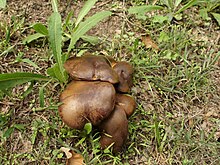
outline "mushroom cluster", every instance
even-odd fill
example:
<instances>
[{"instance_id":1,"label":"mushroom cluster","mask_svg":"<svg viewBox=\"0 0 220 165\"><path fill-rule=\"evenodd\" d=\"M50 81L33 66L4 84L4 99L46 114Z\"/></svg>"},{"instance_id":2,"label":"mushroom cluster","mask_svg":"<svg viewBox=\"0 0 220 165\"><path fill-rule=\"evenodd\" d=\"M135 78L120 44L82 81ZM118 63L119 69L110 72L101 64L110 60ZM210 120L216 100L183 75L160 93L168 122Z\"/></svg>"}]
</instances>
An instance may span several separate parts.
<instances>
[{"instance_id":1,"label":"mushroom cluster","mask_svg":"<svg viewBox=\"0 0 220 165\"><path fill-rule=\"evenodd\" d=\"M133 97L127 94L132 86L132 81L133 67L127 62L116 62L113 58L102 56L96 56L87 54L81 57L72 57L65 62L64 67L72 79L60 96L60 100L63 104L59 106L59 114L65 124L74 129L83 129L84 125L89 122L96 127L102 132L100 143L103 149L111 145L113 146L113 152L116 153L122 150L123 145L127 139L128 131L128 119L133 113L135 109L135 101Z\"/></svg>"}]
</instances>

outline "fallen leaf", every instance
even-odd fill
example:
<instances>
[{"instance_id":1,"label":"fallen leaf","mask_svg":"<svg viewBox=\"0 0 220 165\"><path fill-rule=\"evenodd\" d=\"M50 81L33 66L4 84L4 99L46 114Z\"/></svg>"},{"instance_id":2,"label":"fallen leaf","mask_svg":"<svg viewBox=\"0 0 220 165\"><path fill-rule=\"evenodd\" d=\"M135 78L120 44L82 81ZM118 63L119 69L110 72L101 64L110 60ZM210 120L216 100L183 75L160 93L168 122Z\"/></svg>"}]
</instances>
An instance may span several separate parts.
<instances>
[{"instance_id":1,"label":"fallen leaf","mask_svg":"<svg viewBox=\"0 0 220 165\"><path fill-rule=\"evenodd\" d=\"M159 50L159 46L158 48L157 44L154 43L151 38L150 35L145 35L147 36L142 36L141 39L144 44L145 44L146 48L152 48L158 50Z\"/></svg>"},{"instance_id":2,"label":"fallen leaf","mask_svg":"<svg viewBox=\"0 0 220 165\"><path fill-rule=\"evenodd\" d=\"M65 154L67 158L66 163L66 165L86 165L83 163L84 159L83 156L80 154L76 153L72 150L68 148L62 147L61 148L61 149Z\"/></svg>"}]
</instances>

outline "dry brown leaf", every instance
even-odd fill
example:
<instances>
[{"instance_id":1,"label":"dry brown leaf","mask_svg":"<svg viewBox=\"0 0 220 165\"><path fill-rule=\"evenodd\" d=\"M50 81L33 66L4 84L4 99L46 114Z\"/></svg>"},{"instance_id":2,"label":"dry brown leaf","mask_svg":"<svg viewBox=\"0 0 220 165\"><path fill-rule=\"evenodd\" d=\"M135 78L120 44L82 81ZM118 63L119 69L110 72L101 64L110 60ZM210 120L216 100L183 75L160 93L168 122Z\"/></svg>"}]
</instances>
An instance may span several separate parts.
<instances>
[{"instance_id":1,"label":"dry brown leaf","mask_svg":"<svg viewBox=\"0 0 220 165\"><path fill-rule=\"evenodd\" d=\"M67 158L66 163L66 165L84 165L83 160L84 162L84 159L82 155L74 152L75 151L68 149L70 148L61 147L61 149L65 154Z\"/></svg>"},{"instance_id":2,"label":"dry brown leaf","mask_svg":"<svg viewBox=\"0 0 220 165\"><path fill-rule=\"evenodd\" d=\"M154 43L151 38L150 35L145 35L147 36L142 36L141 39L144 44L145 44L146 48L152 48L158 50L159 50L159 46L158 48L157 44Z\"/></svg>"}]
</instances>

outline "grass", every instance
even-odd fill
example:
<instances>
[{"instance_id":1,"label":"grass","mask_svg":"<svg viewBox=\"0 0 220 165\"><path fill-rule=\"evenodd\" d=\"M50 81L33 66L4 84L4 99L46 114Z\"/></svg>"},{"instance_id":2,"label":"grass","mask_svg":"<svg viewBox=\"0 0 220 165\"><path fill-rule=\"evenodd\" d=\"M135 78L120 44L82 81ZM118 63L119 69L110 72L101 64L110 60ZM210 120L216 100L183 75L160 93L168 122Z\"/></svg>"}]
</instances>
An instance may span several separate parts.
<instances>
[{"instance_id":1,"label":"grass","mask_svg":"<svg viewBox=\"0 0 220 165\"><path fill-rule=\"evenodd\" d=\"M136 98L137 104L136 112L129 120L129 137L122 153L118 155L112 155L110 150L101 151L98 141L101 136L95 130L91 131L86 128L82 131L73 130L64 125L57 112L59 94L62 90L60 83L52 81L46 84L44 82L28 83L16 87L7 94L0 93L0 104L1 108L0 119L0 160L1 164L64 164L65 160L64 153L60 151L60 147L68 147L84 156L86 164L182 164L186 165L195 164L220 164L219 154L220 150L218 133L220 124L218 103L220 99L217 86L219 79L214 81L213 77L218 74L219 68L217 64L219 53L219 46L215 43L219 27L215 19L200 21L200 15L193 9L198 6L189 8L182 13L183 20L157 22L153 16L166 14L167 10L148 12L145 20L137 18L133 15L125 14L123 10L127 9L132 5L142 5L143 1L134 0L131 4L127 2L123 4L115 1L104 6L113 11L120 13L123 18L122 27L118 26L119 32L111 38L104 38L106 34L100 34L103 41L100 45L95 47L87 43L80 41L73 51L78 53L83 50L93 50L95 54L104 53L115 57L116 59L130 61L135 68L134 83L131 93ZM0 50L4 53L0 55L1 73L20 71L32 72L44 74L53 63L47 41L41 40L26 46L21 44L27 31L23 16L13 17L14 21L0 23ZM147 48L140 38L142 34L150 34L153 42L157 43L159 51L152 48ZM31 59L38 67L29 62L23 59ZM44 89L39 90L43 85ZM7 8L5 12L11 8Z\"/></svg>"}]
</instances>

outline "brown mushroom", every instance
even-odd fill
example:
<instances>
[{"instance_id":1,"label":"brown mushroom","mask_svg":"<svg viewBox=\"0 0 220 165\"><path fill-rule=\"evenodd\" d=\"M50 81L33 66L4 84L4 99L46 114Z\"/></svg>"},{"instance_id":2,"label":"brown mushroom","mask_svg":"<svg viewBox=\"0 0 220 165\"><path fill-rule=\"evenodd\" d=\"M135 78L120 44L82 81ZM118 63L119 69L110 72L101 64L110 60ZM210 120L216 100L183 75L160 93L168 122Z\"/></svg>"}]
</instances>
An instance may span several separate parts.
<instances>
[{"instance_id":1,"label":"brown mushroom","mask_svg":"<svg viewBox=\"0 0 220 165\"><path fill-rule=\"evenodd\" d=\"M132 85L132 79L133 69L131 65L127 62L122 61L124 62L119 62L114 65L113 68L116 72L118 75L119 79L119 83L117 85L117 90L121 92L129 92L130 88Z\"/></svg>"},{"instance_id":2,"label":"brown mushroom","mask_svg":"<svg viewBox=\"0 0 220 165\"><path fill-rule=\"evenodd\" d=\"M111 115L101 123L100 123L99 127L102 131L103 130L100 141L101 147L103 149L107 148L108 147L113 144L113 153L116 153L121 151L124 144L127 138L128 134L128 121L126 115L126 114L122 108L120 106L116 105L115 109Z\"/></svg>"},{"instance_id":3,"label":"brown mushroom","mask_svg":"<svg viewBox=\"0 0 220 165\"><path fill-rule=\"evenodd\" d=\"M63 103L59 108L59 113L62 119L65 124L72 128L78 129L82 129L87 122L91 122L94 125L98 125L99 123L110 115L114 108L115 102L115 97L116 95L114 87L111 83L106 82L94 81L72 81L71 83L67 85L66 89L63 92L60 97L60 101Z\"/></svg>"},{"instance_id":4,"label":"brown mushroom","mask_svg":"<svg viewBox=\"0 0 220 165\"><path fill-rule=\"evenodd\" d=\"M127 116L128 119L133 113L134 113L136 105L135 100L133 97L127 94L116 94L116 105L120 106L125 112Z\"/></svg>"},{"instance_id":5,"label":"brown mushroom","mask_svg":"<svg viewBox=\"0 0 220 165\"><path fill-rule=\"evenodd\" d=\"M92 81L96 80L105 81L109 82L113 84L118 83L119 79L117 73L113 70L108 61L104 56L96 56L88 54L81 57L73 57L69 59L65 62L64 67L73 79L78 80L85 80L89 81L92 80Z\"/></svg>"}]
</instances>

